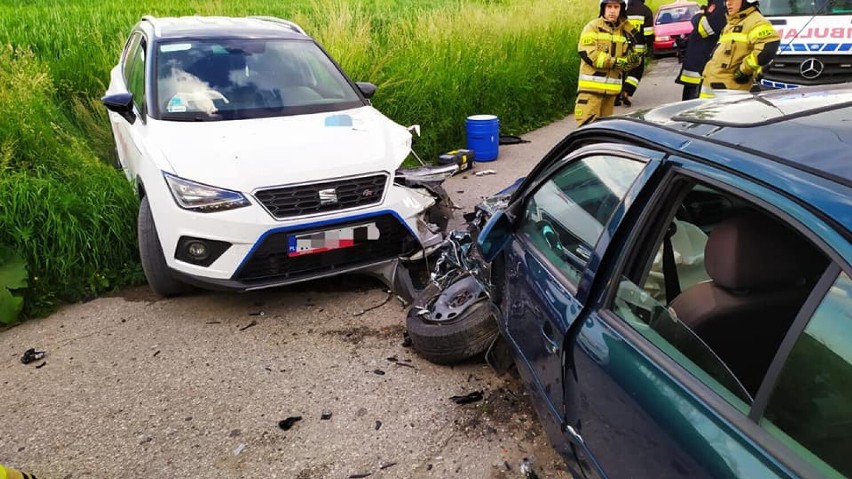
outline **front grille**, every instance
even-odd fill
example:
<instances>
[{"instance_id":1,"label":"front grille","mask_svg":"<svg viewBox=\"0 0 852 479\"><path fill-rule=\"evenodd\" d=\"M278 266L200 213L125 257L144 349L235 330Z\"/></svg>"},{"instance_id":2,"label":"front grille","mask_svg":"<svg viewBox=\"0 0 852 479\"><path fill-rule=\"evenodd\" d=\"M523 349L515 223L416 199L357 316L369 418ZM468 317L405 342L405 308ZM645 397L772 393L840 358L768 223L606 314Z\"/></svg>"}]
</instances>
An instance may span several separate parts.
<instances>
[{"instance_id":1,"label":"front grille","mask_svg":"<svg viewBox=\"0 0 852 479\"><path fill-rule=\"evenodd\" d=\"M852 58L848 55L827 56L799 55L777 55L769 69L765 71L764 78L771 81L804 85L832 84L852 81ZM813 78L807 78L802 75L802 63L813 58L823 65L821 73Z\"/></svg>"},{"instance_id":2,"label":"front grille","mask_svg":"<svg viewBox=\"0 0 852 479\"><path fill-rule=\"evenodd\" d=\"M281 219L343 210L380 203L384 194L388 178L386 174L378 174L369 176L354 178L340 179L301 185L278 187L259 191L255 193L255 197L269 212L274 218Z\"/></svg>"},{"instance_id":3,"label":"front grille","mask_svg":"<svg viewBox=\"0 0 852 479\"><path fill-rule=\"evenodd\" d=\"M299 279L345 268L355 267L393 258L413 252L418 246L417 241L405 226L390 213L326 226L320 229L309 228L293 231L275 233L268 235L245 262L235 275L234 279L249 284ZM380 232L378 239L362 242L350 247L318 253L289 257L288 252L289 236L294 235L339 229L344 227L374 223Z\"/></svg>"}]
</instances>

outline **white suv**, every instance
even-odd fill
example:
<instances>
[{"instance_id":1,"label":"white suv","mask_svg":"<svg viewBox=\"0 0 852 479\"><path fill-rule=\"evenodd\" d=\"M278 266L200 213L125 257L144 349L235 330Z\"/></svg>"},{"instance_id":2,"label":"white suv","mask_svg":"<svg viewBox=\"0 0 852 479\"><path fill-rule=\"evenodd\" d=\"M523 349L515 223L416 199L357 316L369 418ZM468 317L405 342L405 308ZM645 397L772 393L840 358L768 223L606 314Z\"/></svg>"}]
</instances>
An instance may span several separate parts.
<instances>
[{"instance_id":1,"label":"white suv","mask_svg":"<svg viewBox=\"0 0 852 479\"><path fill-rule=\"evenodd\" d=\"M374 109L368 99L377 88L369 83L353 83L318 44L294 23L271 17L222 18L218 17L144 18L133 28L117 66L112 69L109 88L102 100L108 109L121 168L137 187L141 201L138 219L139 250L145 275L153 291L164 296L179 294L190 284L211 289L247 290L286 284L353 271L376 274L393 288L400 257L416 257L441 242L451 204L437 182L421 182L396 171L410 152L411 132Z\"/></svg>"}]
</instances>

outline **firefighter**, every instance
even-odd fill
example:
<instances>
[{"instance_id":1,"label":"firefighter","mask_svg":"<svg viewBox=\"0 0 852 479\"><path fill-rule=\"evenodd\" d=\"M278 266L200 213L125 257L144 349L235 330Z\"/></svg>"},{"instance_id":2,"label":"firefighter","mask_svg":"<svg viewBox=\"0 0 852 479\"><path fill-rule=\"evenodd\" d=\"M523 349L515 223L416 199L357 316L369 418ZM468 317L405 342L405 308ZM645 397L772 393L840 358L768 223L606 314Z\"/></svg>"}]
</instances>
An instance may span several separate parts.
<instances>
[{"instance_id":1,"label":"firefighter","mask_svg":"<svg viewBox=\"0 0 852 479\"><path fill-rule=\"evenodd\" d=\"M580 61L577 97L575 107L575 120L581 125L612 114L616 97L621 93L622 73L629 71L640 63L641 57L632 47L633 29L625 15L626 5L623 0L600 0L600 8L599 17L589 22L581 33L578 48Z\"/></svg>"},{"instance_id":2,"label":"firefighter","mask_svg":"<svg viewBox=\"0 0 852 479\"><path fill-rule=\"evenodd\" d=\"M708 5L703 9L702 13L695 15L692 20L693 30L688 37L685 56L684 55L681 71L675 82L683 85L682 101L698 98L703 71L718 41L720 34L726 23L726 15L725 0L710 0Z\"/></svg>"},{"instance_id":3,"label":"firefighter","mask_svg":"<svg viewBox=\"0 0 852 479\"><path fill-rule=\"evenodd\" d=\"M756 78L775 56L780 44L780 37L770 22L763 17L759 11L758 0L726 0L727 12L727 22L720 35L719 41L710 59L704 68L700 96L702 98L712 98L717 90L738 90L749 91Z\"/></svg>"},{"instance_id":4,"label":"firefighter","mask_svg":"<svg viewBox=\"0 0 852 479\"><path fill-rule=\"evenodd\" d=\"M650 8L646 5L644 0L627 0L627 6L626 13L628 20L632 26L637 38L641 37L641 41L634 46L635 51L643 56L639 65L624 75L624 80L621 93L615 100L615 105L633 106L630 99L634 94L644 73L645 65L645 57L653 44L654 36L653 17L653 13Z\"/></svg>"}]
</instances>

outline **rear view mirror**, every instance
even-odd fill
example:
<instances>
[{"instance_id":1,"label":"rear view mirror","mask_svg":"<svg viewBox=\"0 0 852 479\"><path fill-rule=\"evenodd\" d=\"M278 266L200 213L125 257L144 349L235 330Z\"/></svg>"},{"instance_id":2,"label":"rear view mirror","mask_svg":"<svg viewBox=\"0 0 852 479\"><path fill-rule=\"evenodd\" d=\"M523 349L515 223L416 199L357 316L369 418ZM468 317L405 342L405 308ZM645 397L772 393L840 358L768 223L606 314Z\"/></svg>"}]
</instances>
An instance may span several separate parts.
<instances>
[{"instance_id":1,"label":"rear view mirror","mask_svg":"<svg viewBox=\"0 0 852 479\"><path fill-rule=\"evenodd\" d=\"M135 123L136 116L133 110L133 98L132 93L127 92L104 96L101 100L109 111L112 111L120 115L131 124Z\"/></svg>"},{"instance_id":2,"label":"rear view mirror","mask_svg":"<svg viewBox=\"0 0 852 479\"><path fill-rule=\"evenodd\" d=\"M367 82L356 82L356 84L364 96L367 100L373 96L377 88L377 86L371 83Z\"/></svg>"},{"instance_id":3,"label":"rear view mirror","mask_svg":"<svg viewBox=\"0 0 852 479\"><path fill-rule=\"evenodd\" d=\"M477 239L477 246L483 258L488 262L493 261L497 256L510 241L512 224L511 219L502 210L494 214L488 221L483 228Z\"/></svg>"}]
</instances>

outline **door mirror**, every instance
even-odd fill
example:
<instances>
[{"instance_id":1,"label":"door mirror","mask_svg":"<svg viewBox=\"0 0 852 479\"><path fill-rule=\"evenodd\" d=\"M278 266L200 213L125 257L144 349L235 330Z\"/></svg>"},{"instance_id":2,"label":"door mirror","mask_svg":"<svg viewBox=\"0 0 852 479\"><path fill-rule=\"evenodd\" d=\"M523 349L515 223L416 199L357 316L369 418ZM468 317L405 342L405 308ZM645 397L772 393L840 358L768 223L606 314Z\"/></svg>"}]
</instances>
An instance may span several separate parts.
<instances>
[{"instance_id":1,"label":"door mirror","mask_svg":"<svg viewBox=\"0 0 852 479\"><path fill-rule=\"evenodd\" d=\"M135 122L137 117L133 111L133 97L131 93L125 92L104 96L101 100L109 111L112 111L120 115L131 124Z\"/></svg>"},{"instance_id":2,"label":"door mirror","mask_svg":"<svg viewBox=\"0 0 852 479\"><path fill-rule=\"evenodd\" d=\"M483 258L488 262L493 261L503 248L509 243L511 236L512 220L502 211L494 214L485 225L477 239L477 246Z\"/></svg>"},{"instance_id":3,"label":"door mirror","mask_svg":"<svg viewBox=\"0 0 852 479\"><path fill-rule=\"evenodd\" d=\"M356 82L356 84L366 99L370 99L374 94L377 88L377 86L371 83L367 82Z\"/></svg>"}]
</instances>

